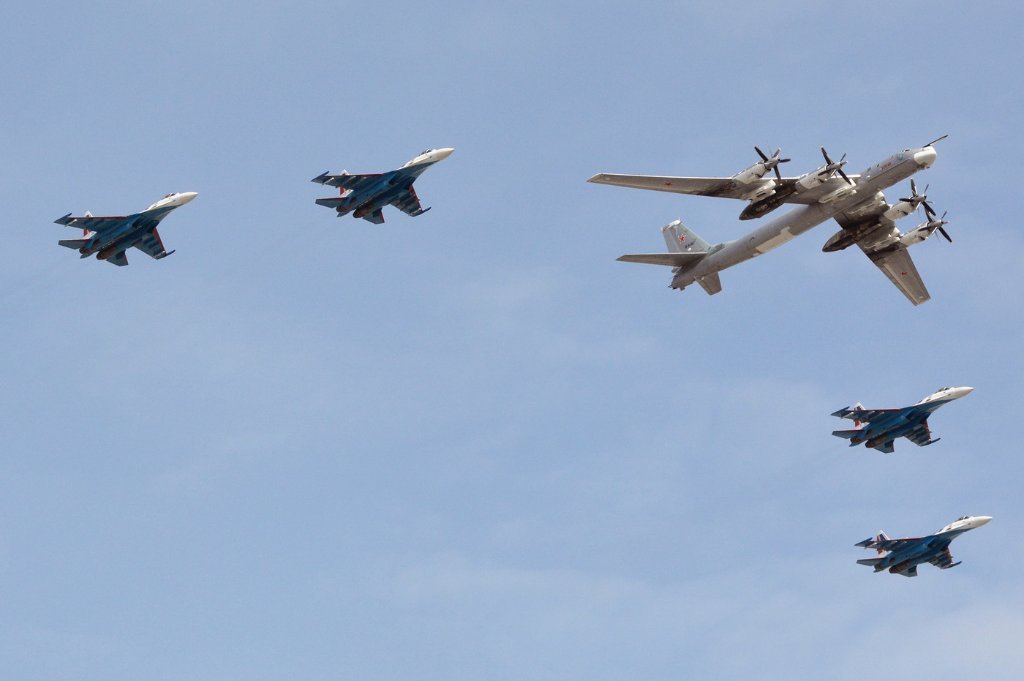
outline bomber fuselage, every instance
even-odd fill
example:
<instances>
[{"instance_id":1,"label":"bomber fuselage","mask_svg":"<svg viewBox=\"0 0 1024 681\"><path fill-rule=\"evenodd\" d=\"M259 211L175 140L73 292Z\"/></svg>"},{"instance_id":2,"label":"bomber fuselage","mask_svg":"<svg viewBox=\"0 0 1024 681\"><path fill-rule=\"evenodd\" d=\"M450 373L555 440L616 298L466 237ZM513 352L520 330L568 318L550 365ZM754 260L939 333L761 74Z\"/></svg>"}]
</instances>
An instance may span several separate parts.
<instances>
[{"instance_id":1,"label":"bomber fuselage","mask_svg":"<svg viewBox=\"0 0 1024 681\"><path fill-rule=\"evenodd\" d=\"M683 288L706 276L711 275L768 252L840 213L855 214L862 210L867 213L867 209L884 200L882 190L908 178L917 172L930 166L937 156L933 146L903 150L867 169L857 178L854 187L838 189L835 196L827 195L815 204L796 207L742 238L724 243L712 248L708 256L702 259L692 268L677 272L672 282L672 288Z\"/></svg>"}]
</instances>

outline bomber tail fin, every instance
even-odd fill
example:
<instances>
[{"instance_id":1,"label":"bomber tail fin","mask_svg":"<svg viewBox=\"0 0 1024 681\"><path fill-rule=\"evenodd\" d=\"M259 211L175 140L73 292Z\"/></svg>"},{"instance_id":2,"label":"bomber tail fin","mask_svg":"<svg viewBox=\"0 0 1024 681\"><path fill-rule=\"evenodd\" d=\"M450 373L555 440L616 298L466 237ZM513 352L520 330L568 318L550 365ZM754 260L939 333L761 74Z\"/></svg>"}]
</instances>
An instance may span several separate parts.
<instances>
[{"instance_id":1,"label":"bomber tail fin","mask_svg":"<svg viewBox=\"0 0 1024 681\"><path fill-rule=\"evenodd\" d=\"M662 228L662 232L669 250L678 253L701 253L705 254L710 250L711 245L694 232L688 228L678 219Z\"/></svg>"}]
</instances>

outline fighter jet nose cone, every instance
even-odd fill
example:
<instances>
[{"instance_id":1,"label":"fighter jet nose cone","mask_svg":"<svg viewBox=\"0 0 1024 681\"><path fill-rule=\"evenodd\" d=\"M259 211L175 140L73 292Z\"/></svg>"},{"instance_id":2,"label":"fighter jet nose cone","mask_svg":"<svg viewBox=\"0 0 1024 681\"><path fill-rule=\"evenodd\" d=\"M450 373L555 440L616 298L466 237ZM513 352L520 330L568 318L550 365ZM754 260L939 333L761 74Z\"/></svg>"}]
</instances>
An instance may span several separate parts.
<instances>
[{"instance_id":1,"label":"fighter jet nose cone","mask_svg":"<svg viewBox=\"0 0 1024 681\"><path fill-rule=\"evenodd\" d=\"M956 388L954 392L956 397L959 398L967 395L974 391L974 387L962 387Z\"/></svg>"},{"instance_id":2,"label":"fighter jet nose cone","mask_svg":"<svg viewBox=\"0 0 1024 681\"><path fill-rule=\"evenodd\" d=\"M935 149L929 146L922 149L916 152L913 157L915 162L922 167L926 168L931 166L934 162L937 156Z\"/></svg>"},{"instance_id":3,"label":"fighter jet nose cone","mask_svg":"<svg viewBox=\"0 0 1024 681\"><path fill-rule=\"evenodd\" d=\"M438 160L442 160L447 158L454 152L454 148L441 148L434 151L438 155Z\"/></svg>"},{"instance_id":4,"label":"fighter jet nose cone","mask_svg":"<svg viewBox=\"0 0 1024 681\"><path fill-rule=\"evenodd\" d=\"M993 518L990 516L975 516L976 525L979 527L989 523Z\"/></svg>"},{"instance_id":5,"label":"fighter jet nose cone","mask_svg":"<svg viewBox=\"0 0 1024 681\"><path fill-rule=\"evenodd\" d=\"M182 192L178 194L176 203L180 206L188 203L193 200L198 196L198 192Z\"/></svg>"}]
</instances>

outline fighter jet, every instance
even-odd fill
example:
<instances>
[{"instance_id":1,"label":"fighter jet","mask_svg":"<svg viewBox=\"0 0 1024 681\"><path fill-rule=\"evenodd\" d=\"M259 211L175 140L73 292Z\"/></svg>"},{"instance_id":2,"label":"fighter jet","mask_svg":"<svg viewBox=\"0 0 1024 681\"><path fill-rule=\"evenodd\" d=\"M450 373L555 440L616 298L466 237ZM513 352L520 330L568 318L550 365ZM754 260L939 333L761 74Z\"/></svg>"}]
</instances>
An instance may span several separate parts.
<instances>
[{"instance_id":1,"label":"fighter jet","mask_svg":"<svg viewBox=\"0 0 1024 681\"><path fill-rule=\"evenodd\" d=\"M74 217L70 213L56 220L57 224L83 229L83 239L59 240L59 245L79 251L82 259L95 254L98 260L105 260L118 266L129 265L125 251L132 246L156 259L161 259L173 253L166 251L157 229L158 224L173 210L191 201L197 196L197 192L169 193L142 212L125 216L96 217L87 211L84 216Z\"/></svg>"},{"instance_id":2,"label":"fighter jet","mask_svg":"<svg viewBox=\"0 0 1024 681\"><path fill-rule=\"evenodd\" d=\"M861 174L847 174L845 154L836 162L822 146L823 165L798 177L782 177L778 165L787 162L778 150L770 157L755 146L760 161L731 177L688 177L596 174L588 182L667 192L738 199L750 202L738 217L743 220L761 217L787 203L799 206L739 239L711 245L677 221L662 229L670 252L623 255L620 261L669 266L673 272L671 288L681 290L696 282L710 295L721 291L719 272L770 251L831 218L843 228L827 242L822 250L829 252L842 249L856 243L868 257L915 306L931 298L907 250L938 232L948 239L944 217L937 219L926 195L917 193L916 185L911 183L911 195L890 206L881 191L932 165L937 155L933 145L945 137L931 141L922 147L905 149L869 167ZM925 209L927 221L904 235L894 224L915 211L920 206ZM765 177L772 171L776 177Z\"/></svg>"},{"instance_id":3,"label":"fighter jet","mask_svg":"<svg viewBox=\"0 0 1024 681\"><path fill-rule=\"evenodd\" d=\"M872 566L875 572L886 570L893 574L900 574L907 577L917 577L917 565L928 562L943 570L960 565L960 561L954 563L948 547L952 540L963 533L984 525L991 521L991 516L962 516L933 535L917 538L890 539L883 531L875 537L858 542L855 546L878 550L879 557L857 560L858 564Z\"/></svg>"},{"instance_id":4,"label":"fighter jet","mask_svg":"<svg viewBox=\"0 0 1024 681\"><path fill-rule=\"evenodd\" d=\"M835 411L832 416L853 420L858 429L832 431L834 436L850 440L850 447L864 443L866 447L873 448L885 453L893 453L895 438L905 437L919 446L931 445L940 438L932 438L927 421L932 412L951 401L961 398L973 391L973 387L945 387L923 399L915 405L897 409L865 409L861 403Z\"/></svg>"},{"instance_id":5,"label":"fighter jet","mask_svg":"<svg viewBox=\"0 0 1024 681\"><path fill-rule=\"evenodd\" d=\"M426 149L399 169L379 174L350 174L344 170L338 175L331 175L325 172L311 181L339 188L340 196L332 198L324 198L314 201L319 205L335 209L339 218L351 212L355 218L362 218L374 224L384 223L383 206L392 205L411 216L418 216L430 209L422 207L412 184L426 169L451 155L454 148Z\"/></svg>"}]
</instances>

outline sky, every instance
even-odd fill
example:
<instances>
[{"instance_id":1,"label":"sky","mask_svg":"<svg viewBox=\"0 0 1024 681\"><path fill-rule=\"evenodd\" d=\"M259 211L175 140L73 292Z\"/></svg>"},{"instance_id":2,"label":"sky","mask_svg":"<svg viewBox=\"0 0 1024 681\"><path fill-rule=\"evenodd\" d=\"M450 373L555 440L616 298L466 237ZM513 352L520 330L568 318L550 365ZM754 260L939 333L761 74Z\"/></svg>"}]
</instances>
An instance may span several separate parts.
<instances>
[{"instance_id":1,"label":"sky","mask_svg":"<svg viewBox=\"0 0 1024 681\"><path fill-rule=\"evenodd\" d=\"M0 136L6 262L0 269L0 485L0 670L19 681L574 679L912 678L1018 680L1024 670L1024 558L1019 433L1024 246L1013 179L1023 150L1019 4L740 2L180 2L25 3L5 9ZM783 150L787 175L817 168L822 144L852 172L947 133L934 166L916 177L939 212L948 210L952 245L934 238L911 252L934 299L915 308L858 251L820 252L837 225L823 224L766 256L721 273L723 292L671 291L666 269L614 262L621 253L662 250L660 227L678 217L712 243L743 235L742 203L586 184L594 172L730 176L756 161L753 146ZM178 190L200 193L159 228L172 257L157 262L133 251L127 269L82 259L54 242L75 235L52 221L65 213L125 214ZM383 226L335 216L313 202L330 191L308 181L324 171L383 172L428 148L456 148L416 184L428 214L413 219L387 208ZM845 445L830 412L857 401L873 407L904 406L948 384L977 388L930 421L940 443L923 449L901 440L892 456ZM894 537L928 534L966 513L995 519L951 546L960 567L907 579L859 567L857 542L883 529Z\"/></svg>"}]
</instances>

